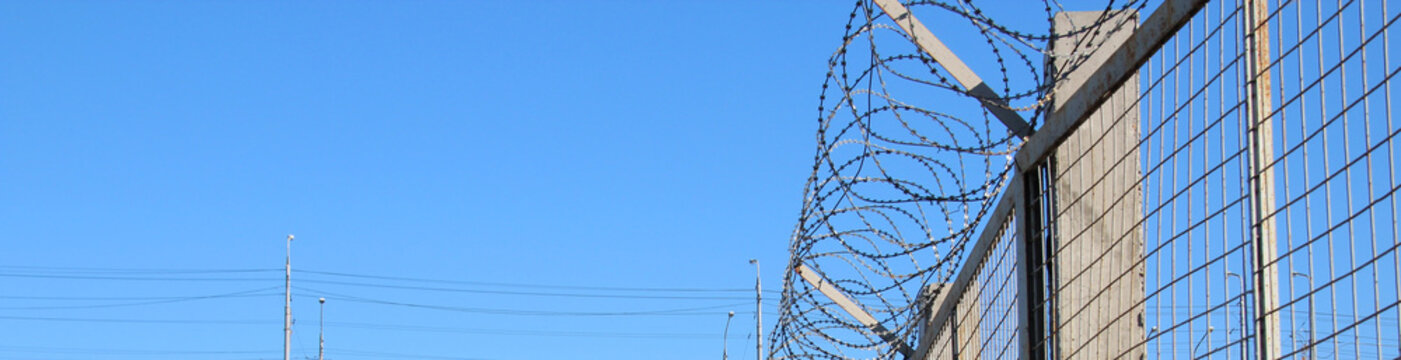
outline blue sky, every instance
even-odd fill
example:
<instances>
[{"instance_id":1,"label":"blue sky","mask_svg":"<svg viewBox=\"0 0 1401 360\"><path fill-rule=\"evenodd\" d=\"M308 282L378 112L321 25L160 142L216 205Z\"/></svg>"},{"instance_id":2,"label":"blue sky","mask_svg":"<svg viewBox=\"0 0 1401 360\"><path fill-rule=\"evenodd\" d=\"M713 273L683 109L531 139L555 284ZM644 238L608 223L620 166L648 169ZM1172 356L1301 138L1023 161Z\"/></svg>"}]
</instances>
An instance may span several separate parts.
<instances>
[{"instance_id":1,"label":"blue sky","mask_svg":"<svg viewBox=\"0 0 1401 360\"><path fill-rule=\"evenodd\" d=\"M0 359L280 359L284 238L295 233L293 261L295 273L293 358L316 356L316 297L334 293L326 309L328 358L641 359L719 357L726 311L737 311L728 341L734 358L753 357L752 258L761 259L765 289L777 290L812 157L818 87L852 5L848 2L571 2L81 2L0 2L0 166ZM471 309L561 312L555 315L482 313ZM328 273L455 281L438 282L339 276ZM693 308L704 309L663 315L615 314ZM765 319L771 323L778 294L769 292Z\"/></svg>"}]
</instances>

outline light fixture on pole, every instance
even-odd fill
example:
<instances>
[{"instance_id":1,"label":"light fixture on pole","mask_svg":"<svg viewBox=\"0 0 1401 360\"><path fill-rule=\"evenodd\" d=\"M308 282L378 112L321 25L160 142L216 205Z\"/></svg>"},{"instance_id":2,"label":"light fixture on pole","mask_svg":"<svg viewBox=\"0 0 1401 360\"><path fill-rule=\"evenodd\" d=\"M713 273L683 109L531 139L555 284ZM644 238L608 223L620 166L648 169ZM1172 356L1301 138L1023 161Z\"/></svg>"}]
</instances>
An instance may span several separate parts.
<instances>
[{"instance_id":1,"label":"light fixture on pole","mask_svg":"<svg viewBox=\"0 0 1401 360\"><path fill-rule=\"evenodd\" d=\"M284 360L290 360L290 348L292 327L291 298L290 291L291 269L290 260L291 246L294 236L289 234L287 237L287 253L285 267L286 271L285 304L284 329Z\"/></svg>"},{"instance_id":2,"label":"light fixture on pole","mask_svg":"<svg viewBox=\"0 0 1401 360\"><path fill-rule=\"evenodd\" d=\"M1241 313L1240 316L1240 320L1241 344L1245 344L1245 340L1244 340L1247 328L1247 319L1245 299L1244 293L1246 292L1246 285L1243 277L1239 274L1233 272L1227 271L1226 274L1229 277L1235 277L1240 281L1242 294L1239 303ZM1242 345L1241 354L1241 359L1243 360L1247 359L1247 349Z\"/></svg>"},{"instance_id":3,"label":"light fixture on pole","mask_svg":"<svg viewBox=\"0 0 1401 360\"><path fill-rule=\"evenodd\" d=\"M1309 284L1308 295L1309 331L1309 343L1308 347L1309 355L1309 360L1317 359L1315 343L1315 318L1313 291L1314 293L1313 282L1311 276L1307 274L1298 272L1292 272L1291 276L1301 277L1306 278Z\"/></svg>"},{"instance_id":4,"label":"light fixture on pole","mask_svg":"<svg viewBox=\"0 0 1401 360\"><path fill-rule=\"evenodd\" d=\"M723 338L722 345L723 345L722 352L722 360L728 360L727 344L728 336L728 328L733 317L735 313L733 311L729 311L726 323L722 337Z\"/></svg>"},{"instance_id":5,"label":"light fixture on pole","mask_svg":"<svg viewBox=\"0 0 1401 360\"><path fill-rule=\"evenodd\" d=\"M1210 334L1210 333L1214 331L1214 326L1208 326L1206 331L1201 338L1193 348L1191 353L1189 354L1192 358L1196 358L1196 352L1204 342Z\"/></svg>"},{"instance_id":6,"label":"light fixture on pole","mask_svg":"<svg viewBox=\"0 0 1401 360\"><path fill-rule=\"evenodd\" d=\"M749 263L755 265L756 275L756 332L755 332L757 340L756 345L756 360L762 360L763 339L762 314L762 295L760 266L757 259L750 259Z\"/></svg>"},{"instance_id":7,"label":"light fixture on pole","mask_svg":"<svg viewBox=\"0 0 1401 360\"><path fill-rule=\"evenodd\" d=\"M324 360L324 306L326 299L322 296L319 300L320 313L319 326L319 335L318 360Z\"/></svg>"}]
</instances>

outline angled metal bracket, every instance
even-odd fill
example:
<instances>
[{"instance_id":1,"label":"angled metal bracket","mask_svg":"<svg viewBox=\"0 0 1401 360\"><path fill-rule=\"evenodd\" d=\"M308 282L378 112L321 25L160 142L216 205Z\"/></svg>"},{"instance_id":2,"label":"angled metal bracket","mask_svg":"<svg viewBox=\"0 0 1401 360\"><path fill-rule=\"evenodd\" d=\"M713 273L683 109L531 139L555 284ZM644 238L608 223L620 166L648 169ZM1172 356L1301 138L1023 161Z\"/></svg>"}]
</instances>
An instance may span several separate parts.
<instances>
[{"instance_id":1,"label":"angled metal bracket","mask_svg":"<svg viewBox=\"0 0 1401 360\"><path fill-rule=\"evenodd\" d=\"M829 283L818 274L814 272L803 264L799 264L795 270L802 278L835 303L864 326L870 329L893 347L904 356L908 358L914 352L898 336L883 326L872 316L862 309L860 305L843 294L833 285Z\"/></svg>"},{"instance_id":2,"label":"angled metal bracket","mask_svg":"<svg viewBox=\"0 0 1401 360\"><path fill-rule=\"evenodd\" d=\"M936 37L897 0L873 0L906 34L914 40L919 49L930 56L964 87L968 94L979 100L983 107L993 114L1015 134L1022 137L1030 136L1032 131L1026 120L1014 111L976 74Z\"/></svg>"}]
</instances>

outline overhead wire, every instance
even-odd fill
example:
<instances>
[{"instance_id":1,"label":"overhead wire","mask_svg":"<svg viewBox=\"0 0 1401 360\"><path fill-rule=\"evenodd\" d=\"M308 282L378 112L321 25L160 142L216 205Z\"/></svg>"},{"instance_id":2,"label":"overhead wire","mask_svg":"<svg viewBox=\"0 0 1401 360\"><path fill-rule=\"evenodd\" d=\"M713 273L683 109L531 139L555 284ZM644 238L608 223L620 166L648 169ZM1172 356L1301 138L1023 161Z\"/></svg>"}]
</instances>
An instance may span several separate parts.
<instances>
[{"instance_id":1,"label":"overhead wire","mask_svg":"<svg viewBox=\"0 0 1401 360\"><path fill-rule=\"evenodd\" d=\"M280 324L280 321L236 320L208 319L149 319L127 318L97 318L75 317L53 317L0 315L0 320L23 321L68 322L101 323L138 324L182 324L205 325L263 325Z\"/></svg>"},{"instance_id":2,"label":"overhead wire","mask_svg":"<svg viewBox=\"0 0 1401 360\"><path fill-rule=\"evenodd\" d=\"M66 267L44 266L4 265L0 265L0 270L9 271L32 272L82 273L127 273L150 274L200 274L223 273L246 273L269 272L279 272L283 270L279 268L221 268L207 269L185 268L120 268L98 267Z\"/></svg>"},{"instance_id":3,"label":"overhead wire","mask_svg":"<svg viewBox=\"0 0 1401 360\"><path fill-rule=\"evenodd\" d=\"M471 289L419 286L367 283L309 279L302 279L298 282L306 283L390 289L464 293L483 294L539 296L550 297L606 298L637 299L720 300L743 300L752 298L748 296L688 296L654 295L602 294L546 292Z\"/></svg>"},{"instance_id":4,"label":"overhead wire","mask_svg":"<svg viewBox=\"0 0 1401 360\"><path fill-rule=\"evenodd\" d=\"M324 324L329 328L336 328L387 331L472 334L483 335L549 337L608 338L664 339L708 339L721 338L719 334L705 333L623 332L513 329L471 328L364 322L345 322L331 321ZM178 325L255 325L260 326L280 324L280 321L260 320L196 319L163 319L117 318L53 317L11 316L0 315L0 320L21 321L97 323L124 324Z\"/></svg>"},{"instance_id":5,"label":"overhead wire","mask_svg":"<svg viewBox=\"0 0 1401 360\"><path fill-rule=\"evenodd\" d=\"M568 311L536 310L482 307L467 307L395 301L342 294L304 287L294 286L294 288L307 291L316 296L343 301L445 311L481 314L531 316L568 316L591 317L624 316L681 316L714 315L714 313L700 311L732 308L746 305L750 303L737 303L709 306L631 311Z\"/></svg>"},{"instance_id":6,"label":"overhead wire","mask_svg":"<svg viewBox=\"0 0 1401 360\"><path fill-rule=\"evenodd\" d=\"M123 307L163 304L204 300L230 298L253 297L269 296L278 295L277 293L262 293L280 288L276 286L272 287L258 288L234 292L208 295L181 297L170 297L158 300L113 303L101 304L69 305L23 306L0 306L0 310L51 310L64 309L66 310Z\"/></svg>"},{"instance_id":7,"label":"overhead wire","mask_svg":"<svg viewBox=\"0 0 1401 360\"><path fill-rule=\"evenodd\" d=\"M394 352L376 351L340 348L327 350L328 354L342 355L339 357L350 356L365 356L380 359L425 359L458 360L485 360L484 358L434 355L404 353Z\"/></svg>"},{"instance_id":8,"label":"overhead wire","mask_svg":"<svg viewBox=\"0 0 1401 360\"><path fill-rule=\"evenodd\" d=\"M0 352L40 353L49 354L72 354L95 355L217 355L240 354L269 354L277 352L276 350L179 350L145 349L97 348L69 347L51 347L8 345L0 345Z\"/></svg>"},{"instance_id":9,"label":"overhead wire","mask_svg":"<svg viewBox=\"0 0 1401 360\"><path fill-rule=\"evenodd\" d=\"M736 302L708 306L664 307L642 310L596 311L539 310L526 308L474 307L411 302L322 291L300 286L293 287L299 297L324 297L346 302L485 315L560 317L640 317L715 316L724 310L753 305L749 295L726 296L730 293L752 293L754 289L740 288L665 287L624 287L491 282L422 278L314 270L299 270L303 277L296 282L351 288L389 289L397 290L551 297L614 299L646 301L699 301L732 300ZM229 274L276 273L283 269L156 269L72 267L0 266L0 277L85 281L255 281L281 282L280 278L230 278ZM101 296L32 294L0 295L0 301L58 301L75 303L68 305L42 305L0 306L0 310L31 311L69 309L94 309L152 305L214 299L280 296L282 286L270 286L232 292L189 296L162 296L158 294L147 296ZM327 327L380 331L434 332L487 335L675 340L715 338L717 334L681 333L643 333L516 329L460 328L402 324L381 324L369 322L329 322ZM246 325L270 325L273 321L216 319L142 319L111 317L77 317L0 314L0 320L28 322L210 326ZM772 312L777 304L771 299L765 304ZM418 284L442 284L451 286L424 286ZM752 311L739 311L735 314L752 314ZM52 348L61 353L70 348Z\"/></svg>"},{"instance_id":10,"label":"overhead wire","mask_svg":"<svg viewBox=\"0 0 1401 360\"><path fill-rule=\"evenodd\" d=\"M327 327L349 328L375 330L469 334L484 335L519 336L562 337L605 338L673 339L708 339L721 338L719 334L698 333L620 332L572 331L550 330L489 329L408 325L398 324L387 324L352 322L326 322Z\"/></svg>"},{"instance_id":11,"label":"overhead wire","mask_svg":"<svg viewBox=\"0 0 1401 360\"><path fill-rule=\"evenodd\" d=\"M509 287L555 289L642 292L753 292L748 288L685 288L663 287L618 287L596 286L559 285L524 283L496 282L453 280L363 274L316 270L299 270L298 273L303 273L341 277L383 280L390 280L433 283L469 285Z\"/></svg>"}]
</instances>

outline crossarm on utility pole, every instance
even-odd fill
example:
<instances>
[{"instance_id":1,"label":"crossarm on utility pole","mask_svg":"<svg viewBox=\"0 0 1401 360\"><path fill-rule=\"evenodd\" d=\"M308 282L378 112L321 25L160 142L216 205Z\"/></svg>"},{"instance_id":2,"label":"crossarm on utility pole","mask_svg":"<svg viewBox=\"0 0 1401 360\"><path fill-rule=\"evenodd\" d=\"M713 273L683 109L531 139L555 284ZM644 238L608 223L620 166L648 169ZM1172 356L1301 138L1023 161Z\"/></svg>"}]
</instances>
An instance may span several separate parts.
<instances>
[{"instance_id":1,"label":"crossarm on utility pole","mask_svg":"<svg viewBox=\"0 0 1401 360\"><path fill-rule=\"evenodd\" d=\"M1017 135L1023 137L1030 136L1031 128L1020 115L1008 108L1007 104L975 73L935 36L897 0L875 0L876 4L913 40L918 48L939 63L943 68L989 111Z\"/></svg>"},{"instance_id":2,"label":"crossarm on utility pole","mask_svg":"<svg viewBox=\"0 0 1401 360\"><path fill-rule=\"evenodd\" d=\"M833 285L829 283L818 274L814 272L803 264L799 264L796 268L796 272L806 281L818 290L864 326L870 329L884 340L889 343L901 354L908 358L913 352L898 336L883 326L872 316L861 308L861 306L843 294Z\"/></svg>"}]
</instances>

